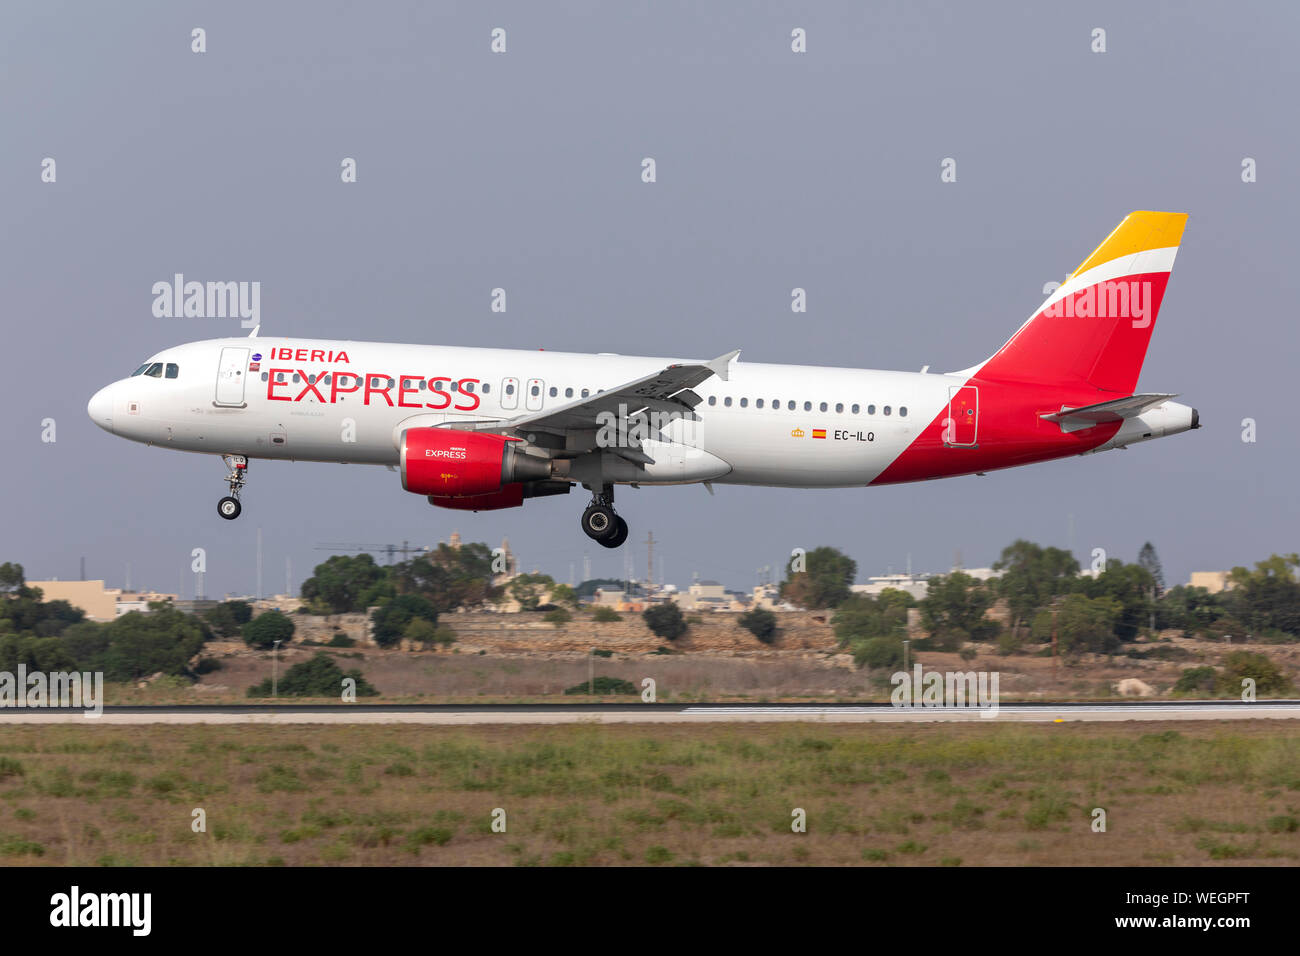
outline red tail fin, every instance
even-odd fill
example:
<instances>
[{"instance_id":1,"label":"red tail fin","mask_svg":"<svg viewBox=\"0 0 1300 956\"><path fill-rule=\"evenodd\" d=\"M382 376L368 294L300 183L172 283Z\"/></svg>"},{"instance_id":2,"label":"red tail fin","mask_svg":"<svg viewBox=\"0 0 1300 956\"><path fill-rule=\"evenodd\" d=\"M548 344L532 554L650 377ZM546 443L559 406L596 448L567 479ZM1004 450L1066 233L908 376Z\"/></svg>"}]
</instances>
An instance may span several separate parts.
<instances>
[{"instance_id":1,"label":"red tail fin","mask_svg":"<svg viewBox=\"0 0 1300 956\"><path fill-rule=\"evenodd\" d=\"M1144 211L1131 212L1108 237L1066 280L1018 332L974 374L982 380L1080 385L1129 395L1135 389L1187 218L1186 214Z\"/></svg>"}]
</instances>

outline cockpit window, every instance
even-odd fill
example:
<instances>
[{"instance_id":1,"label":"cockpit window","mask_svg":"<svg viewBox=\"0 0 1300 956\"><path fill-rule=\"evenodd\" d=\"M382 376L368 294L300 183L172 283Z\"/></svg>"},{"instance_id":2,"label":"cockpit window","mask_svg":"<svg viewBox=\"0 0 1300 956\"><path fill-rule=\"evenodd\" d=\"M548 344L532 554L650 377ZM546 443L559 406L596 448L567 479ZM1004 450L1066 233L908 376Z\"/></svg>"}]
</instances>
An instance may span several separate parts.
<instances>
[{"instance_id":1,"label":"cockpit window","mask_svg":"<svg viewBox=\"0 0 1300 956\"><path fill-rule=\"evenodd\" d=\"M174 379L178 377L178 365L174 363L166 363L165 377L169 379Z\"/></svg>"},{"instance_id":2,"label":"cockpit window","mask_svg":"<svg viewBox=\"0 0 1300 956\"><path fill-rule=\"evenodd\" d=\"M139 376L145 372L149 367L150 363L146 362L139 367L132 373L131 372L131 377Z\"/></svg>"},{"instance_id":3,"label":"cockpit window","mask_svg":"<svg viewBox=\"0 0 1300 956\"><path fill-rule=\"evenodd\" d=\"M163 363L156 362L149 365L147 369L144 373L146 376L158 378L162 377L163 367Z\"/></svg>"}]
</instances>

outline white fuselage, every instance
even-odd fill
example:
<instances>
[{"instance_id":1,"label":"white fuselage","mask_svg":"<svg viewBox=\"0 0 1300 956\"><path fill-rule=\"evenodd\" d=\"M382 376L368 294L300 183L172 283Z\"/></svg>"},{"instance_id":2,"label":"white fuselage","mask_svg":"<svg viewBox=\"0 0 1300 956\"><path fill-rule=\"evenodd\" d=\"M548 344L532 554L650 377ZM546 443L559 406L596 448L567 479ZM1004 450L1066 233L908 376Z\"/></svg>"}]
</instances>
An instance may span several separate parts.
<instances>
[{"instance_id":1,"label":"white fuselage","mask_svg":"<svg viewBox=\"0 0 1300 956\"><path fill-rule=\"evenodd\" d=\"M114 434L144 443L188 451L276 459L397 465L402 430L412 427L506 420L556 407L683 361L670 358L276 338L232 338L191 343L162 351L144 364L162 363L162 375L137 374L109 385L91 400L90 417ZM714 376L699 386L698 421L674 421L642 445L654 463L640 467L606 456L606 477L613 482L676 483L700 481L797 487L859 486L871 483L948 403L951 388L963 385L966 376L733 362L726 381ZM358 376L366 376L364 385L348 391Z\"/></svg>"}]
</instances>

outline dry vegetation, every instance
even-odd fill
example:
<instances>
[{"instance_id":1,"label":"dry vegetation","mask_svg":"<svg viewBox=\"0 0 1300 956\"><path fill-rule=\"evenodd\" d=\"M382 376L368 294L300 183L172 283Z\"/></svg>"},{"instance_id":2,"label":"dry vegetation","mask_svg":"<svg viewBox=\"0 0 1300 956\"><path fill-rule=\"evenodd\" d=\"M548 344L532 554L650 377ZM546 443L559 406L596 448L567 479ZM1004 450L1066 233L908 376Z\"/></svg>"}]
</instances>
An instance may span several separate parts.
<instances>
[{"instance_id":1,"label":"dry vegetation","mask_svg":"<svg viewBox=\"0 0 1300 956\"><path fill-rule=\"evenodd\" d=\"M1038 865L1295 864L1300 857L1300 726L1252 721L1230 726L1176 724L999 726L729 725L681 728L609 726L430 728L404 726L60 726L8 728L0 745L0 863L9 865L90 864L416 864L566 865L579 864L1034 864ZM808 833L791 833L791 810L807 810ZM1092 808L1107 810L1107 833L1091 832ZM506 809L508 832L491 833L491 812ZM191 832L192 811L206 810L207 833Z\"/></svg>"}]
</instances>

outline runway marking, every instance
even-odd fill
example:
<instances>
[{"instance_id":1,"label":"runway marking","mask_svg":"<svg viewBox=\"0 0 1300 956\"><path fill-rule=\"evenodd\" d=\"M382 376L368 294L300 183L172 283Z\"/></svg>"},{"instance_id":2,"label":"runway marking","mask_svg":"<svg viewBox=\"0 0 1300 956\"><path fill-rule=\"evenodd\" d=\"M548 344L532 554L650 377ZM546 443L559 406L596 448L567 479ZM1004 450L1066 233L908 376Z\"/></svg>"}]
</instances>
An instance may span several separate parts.
<instances>
[{"instance_id":1,"label":"runway marking","mask_svg":"<svg viewBox=\"0 0 1300 956\"><path fill-rule=\"evenodd\" d=\"M1273 719L1300 719L1300 702L1264 702L1210 702L1173 705L1092 703L1048 705L1003 704L991 718L977 708L786 705L684 706L647 705L644 710L622 704L606 710L568 709L561 706L506 708L424 709L371 711L353 710L346 705L278 711L274 708L227 710L216 707L118 711L108 709L98 718L86 718L80 710L0 709L0 724L76 723L121 725L174 724L413 724L452 726L486 724L630 724L661 723L684 724L753 722L905 723L974 721L988 724L1016 722L1064 723L1068 722Z\"/></svg>"}]
</instances>

